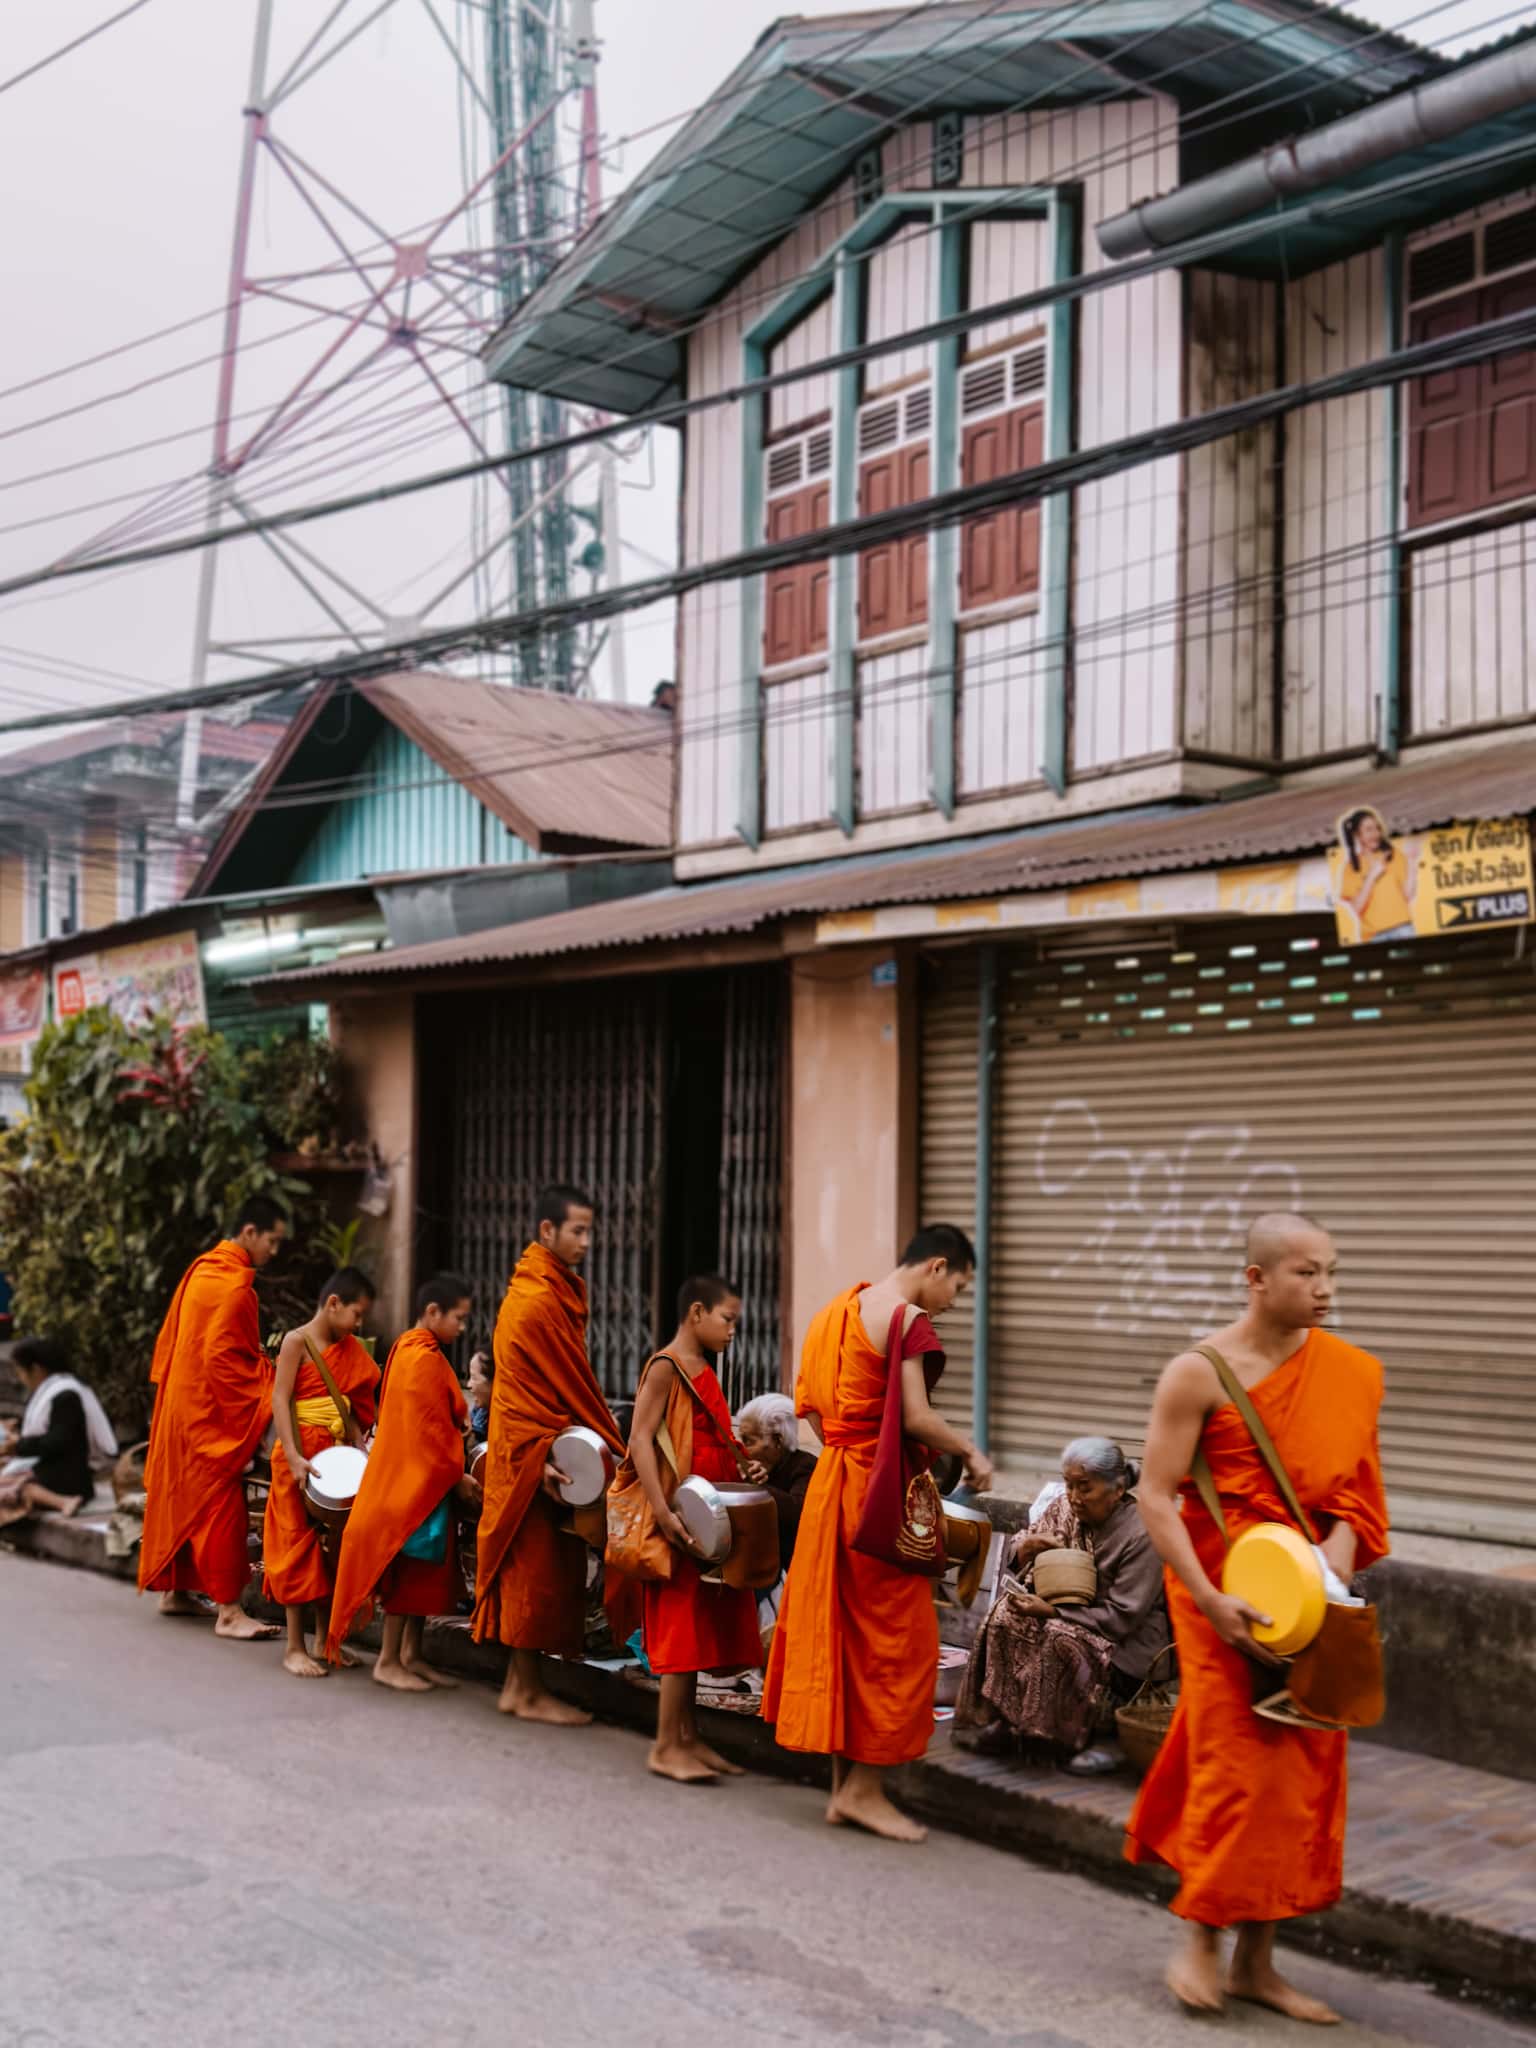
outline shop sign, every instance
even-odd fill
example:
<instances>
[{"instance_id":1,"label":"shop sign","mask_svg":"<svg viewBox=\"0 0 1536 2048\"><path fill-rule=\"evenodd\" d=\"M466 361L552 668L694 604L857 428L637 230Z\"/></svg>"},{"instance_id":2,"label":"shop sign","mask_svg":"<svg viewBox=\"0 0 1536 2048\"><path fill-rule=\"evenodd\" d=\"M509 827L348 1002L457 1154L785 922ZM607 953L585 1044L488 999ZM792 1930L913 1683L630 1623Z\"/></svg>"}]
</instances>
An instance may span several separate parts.
<instances>
[{"instance_id":1,"label":"shop sign","mask_svg":"<svg viewBox=\"0 0 1536 2048\"><path fill-rule=\"evenodd\" d=\"M1339 939L1347 946L1529 924L1536 913L1536 899L1529 822L1524 816L1455 823L1418 834L1392 834L1374 807L1359 807L1339 819L1336 845L1329 851L1329 872Z\"/></svg>"},{"instance_id":2,"label":"shop sign","mask_svg":"<svg viewBox=\"0 0 1536 2048\"><path fill-rule=\"evenodd\" d=\"M27 1050L40 1034L46 1019L47 977L45 967L16 968L0 976L0 1073L17 1074L27 1071Z\"/></svg>"},{"instance_id":3,"label":"shop sign","mask_svg":"<svg viewBox=\"0 0 1536 2048\"><path fill-rule=\"evenodd\" d=\"M168 1014L178 1026L206 1024L206 1012L197 934L186 932L71 958L54 969L54 1013L60 1021L102 1006L130 1025L139 1026L158 1014Z\"/></svg>"}]
</instances>

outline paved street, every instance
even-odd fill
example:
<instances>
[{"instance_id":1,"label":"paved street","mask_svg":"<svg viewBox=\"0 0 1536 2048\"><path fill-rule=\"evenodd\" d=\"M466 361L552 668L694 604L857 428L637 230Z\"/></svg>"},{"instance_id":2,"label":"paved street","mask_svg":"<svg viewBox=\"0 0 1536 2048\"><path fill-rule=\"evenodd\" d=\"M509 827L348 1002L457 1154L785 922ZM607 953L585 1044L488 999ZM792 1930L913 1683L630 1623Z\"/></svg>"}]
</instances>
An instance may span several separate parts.
<instances>
[{"instance_id":1,"label":"paved street","mask_svg":"<svg viewBox=\"0 0 1536 2048\"><path fill-rule=\"evenodd\" d=\"M273 2044L565 2044L888 2043L898 2048L1156 2048L1193 2037L1156 1985L1170 1924L1161 1911L944 1835L911 1854L824 1827L815 1793L758 1779L686 1792L647 1777L640 1737L607 1727L574 1734L504 1724L484 1688L423 1699L388 1696L360 1674L304 1686L280 1674L275 1647L217 1644L204 1626L163 1622L124 1585L0 1553L0 1837L0 2048ZM1353 2018L1336 2042L1530 2048L1536 2036L1413 1988L1302 1960L1297 1972ZM1238 2048L1299 2038L1280 2021L1245 2013L1198 2034Z\"/></svg>"}]
</instances>

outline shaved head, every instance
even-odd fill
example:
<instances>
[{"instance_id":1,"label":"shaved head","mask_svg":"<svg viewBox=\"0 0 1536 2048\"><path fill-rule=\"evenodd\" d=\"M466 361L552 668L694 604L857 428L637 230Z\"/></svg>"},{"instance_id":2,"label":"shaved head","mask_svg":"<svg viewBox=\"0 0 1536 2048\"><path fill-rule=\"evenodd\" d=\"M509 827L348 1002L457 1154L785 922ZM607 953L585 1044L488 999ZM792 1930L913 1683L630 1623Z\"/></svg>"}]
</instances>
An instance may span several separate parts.
<instances>
[{"instance_id":1,"label":"shaved head","mask_svg":"<svg viewBox=\"0 0 1536 2048\"><path fill-rule=\"evenodd\" d=\"M1308 1237L1329 1239L1329 1232L1314 1219L1300 1212L1275 1211L1264 1214L1254 1220L1247 1233L1246 1266L1269 1270Z\"/></svg>"}]
</instances>

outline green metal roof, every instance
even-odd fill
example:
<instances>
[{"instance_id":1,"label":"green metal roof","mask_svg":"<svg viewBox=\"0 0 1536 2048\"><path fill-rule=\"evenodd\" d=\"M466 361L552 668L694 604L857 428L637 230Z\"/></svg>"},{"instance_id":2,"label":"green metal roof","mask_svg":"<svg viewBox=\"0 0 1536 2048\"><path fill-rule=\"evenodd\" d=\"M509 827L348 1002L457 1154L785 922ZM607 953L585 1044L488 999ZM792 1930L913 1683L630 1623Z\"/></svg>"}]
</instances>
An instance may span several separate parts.
<instances>
[{"instance_id":1,"label":"green metal roof","mask_svg":"<svg viewBox=\"0 0 1536 2048\"><path fill-rule=\"evenodd\" d=\"M1198 169L1251 148L1271 90L1292 129L1327 121L1445 67L1433 55L1373 24L1300 0L1109 0L1069 7L1038 0L961 0L956 4L783 20L765 32L746 59L486 346L486 367L499 380L627 415L683 392L686 328L849 173L858 155L907 121L945 111L976 113L1097 100L1142 89L1166 92L1190 110L1239 95L1215 117ZM1213 155L1212 139L1232 146Z\"/></svg>"}]
</instances>

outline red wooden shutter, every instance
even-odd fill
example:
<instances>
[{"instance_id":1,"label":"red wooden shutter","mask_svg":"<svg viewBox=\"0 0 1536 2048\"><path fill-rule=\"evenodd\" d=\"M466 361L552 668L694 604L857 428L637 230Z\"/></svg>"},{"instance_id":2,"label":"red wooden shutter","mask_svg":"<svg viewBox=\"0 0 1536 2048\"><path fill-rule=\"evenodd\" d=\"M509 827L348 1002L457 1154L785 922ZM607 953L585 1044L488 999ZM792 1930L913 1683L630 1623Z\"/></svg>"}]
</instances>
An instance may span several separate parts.
<instances>
[{"instance_id":1,"label":"red wooden shutter","mask_svg":"<svg viewBox=\"0 0 1536 2048\"><path fill-rule=\"evenodd\" d=\"M1040 513L1038 504L1004 508L965 523L962 533L961 568L961 601L965 609L984 606L1035 593L1039 588ZM966 428L962 444L962 482L967 485L990 482L1040 463L1043 449L1043 407L1037 404L990 416Z\"/></svg>"},{"instance_id":2,"label":"red wooden shutter","mask_svg":"<svg viewBox=\"0 0 1536 2048\"><path fill-rule=\"evenodd\" d=\"M1482 404L1486 417L1486 502L1496 502L1536 492L1536 351L1526 350L1491 358L1482 365ZM1536 307L1536 274L1527 273L1485 289L1480 316L1485 322L1509 317Z\"/></svg>"},{"instance_id":3,"label":"red wooden shutter","mask_svg":"<svg viewBox=\"0 0 1536 2048\"><path fill-rule=\"evenodd\" d=\"M1415 380L1409 391L1409 523L1429 524L1476 509L1485 499L1487 464L1487 419L1482 406L1483 380L1479 364L1446 370ZM1472 291L1413 315L1409 338L1412 343L1441 339L1478 323L1481 294Z\"/></svg>"},{"instance_id":4,"label":"red wooden shutter","mask_svg":"<svg viewBox=\"0 0 1536 2048\"><path fill-rule=\"evenodd\" d=\"M915 534L868 548L861 554L859 570L859 633L865 639L911 629L927 622L927 536ZM931 494L928 444L908 444L865 462L860 473L860 516L876 516L904 505L921 502Z\"/></svg>"},{"instance_id":5,"label":"red wooden shutter","mask_svg":"<svg viewBox=\"0 0 1536 2048\"><path fill-rule=\"evenodd\" d=\"M764 577L764 666L772 667L803 659L827 646L827 565L821 561L773 570ZM791 540L820 530L829 523L830 497L828 484L822 483L769 500L766 518L766 539L771 542Z\"/></svg>"}]
</instances>

